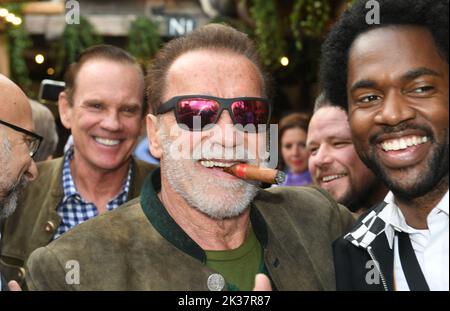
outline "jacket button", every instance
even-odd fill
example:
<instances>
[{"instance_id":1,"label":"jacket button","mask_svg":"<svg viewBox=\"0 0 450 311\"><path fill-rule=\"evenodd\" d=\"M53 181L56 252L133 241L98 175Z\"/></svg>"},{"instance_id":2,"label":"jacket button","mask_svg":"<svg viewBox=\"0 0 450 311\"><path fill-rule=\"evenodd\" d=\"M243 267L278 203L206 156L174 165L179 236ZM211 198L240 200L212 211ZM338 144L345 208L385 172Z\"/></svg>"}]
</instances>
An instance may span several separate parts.
<instances>
[{"instance_id":1,"label":"jacket button","mask_svg":"<svg viewBox=\"0 0 450 311\"><path fill-rule=\"evenodd\" d=\"M45 231L49 233L54 232L56 228L53 222L52 221L48 221L45 226Z\"/></svg>"},{"instance_id":2,"label":"jacket button","mask_svg":"<svg viewBox=\"0 0 450 311\"><path fill-rule=\"evenodd\" d=\"M19 279L24 279L25 277L25 273L26 273L25 269L21 267L18 272L17 275Z\"/></svg>"},{"instance_id":3,"label":"jacket button","mask_svg":"<svg viewBox=\"0 0 450 311\"><path fill-rule=\"evenodd\" d=\"M280 263L278 258L275 258L275 259L272 264L274 268L275 266L275 268L279 267Z\"/></svg>"},{"instance_id":4,"label":"jacket button","mask_svg":"<svg viewBox=\"0 0 450 311\"><path fill-rule=\"evenodd\" d=\"M222 291L225 286L225 282L226 284L224 277L220 274L216 273L209 275L207 282L208 289L211 291Z\"/></svg>"}]
</instances>

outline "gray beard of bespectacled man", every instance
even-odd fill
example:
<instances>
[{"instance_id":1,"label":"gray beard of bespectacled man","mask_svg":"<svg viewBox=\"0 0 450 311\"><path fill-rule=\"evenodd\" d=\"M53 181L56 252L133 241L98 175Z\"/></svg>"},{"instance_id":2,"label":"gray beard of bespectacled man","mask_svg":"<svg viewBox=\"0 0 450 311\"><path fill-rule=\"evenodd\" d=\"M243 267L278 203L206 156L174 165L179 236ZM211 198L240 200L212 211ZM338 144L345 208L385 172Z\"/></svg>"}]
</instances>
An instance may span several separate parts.
<instances>
[{"instance_id":1,"label":"gray beard of bespectacled man","mask_svg":"<svg viewBox=\"0 0 450 311\"><path fill-rule=\"evenodd\" d=\"M0 182L0 189L2 189L0 195L0 219L6 218L10 216L15 210L17 205L17 201L19 196L21 192L25 187L27 183L26 178L22 177L19 181L11 186L6 190L2 190L6 188L4 188L3 182Z\"/></svg>"},{"instance_id":2,"label":"gray beard of bespectacled man","mask_svg":"<svg viewBox=\"0 0 450 311\"><path fill-rule=\"evenodd\" d=\"M0 220L9 216L15 211L17 203L18 198L20 193L25 187L27 183L27 180L25 176L22 176L18 181L14 183L8 182L10 178L11 174L8 168L8 163L11 159L6 142L4 141L0 146L0 172Z\"/></svg>"}]
</instances>

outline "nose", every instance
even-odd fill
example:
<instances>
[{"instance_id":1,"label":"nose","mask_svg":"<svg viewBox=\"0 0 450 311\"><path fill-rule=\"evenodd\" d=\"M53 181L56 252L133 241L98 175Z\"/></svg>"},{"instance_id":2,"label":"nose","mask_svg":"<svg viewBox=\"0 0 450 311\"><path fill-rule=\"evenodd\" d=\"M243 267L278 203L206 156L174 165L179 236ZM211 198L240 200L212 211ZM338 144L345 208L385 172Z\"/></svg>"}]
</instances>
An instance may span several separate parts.
<instances>
[{"instance_id":1,"label":"nose","mask_svg":"<svg viewBox=\"0 0 450 311\"><path fill-rule=\"evenodd\" d=\"M118 113L114 111L113 111L109 113L102 119L101 126L104 129L113 132L119 131L121 128L121 124Z\"/></svg>"},{"instance_id":2,"label":"nose","mask_svg":"<svg viewBox=\"0 0 450 311\"><path fill-rule=\"evenodd\" d=\"M26 172L25 171L25 175L29 181L35 180L38 175L38 170L35 162L32 158L31 161L31 162Z\"/></svg>"},{"instance_id":3,"label":"nose","mask_svg":"<svg viewBox=\"0 0 450 311\"><path fill-rule=\"evenodd\" d=\"M375 116L374 121L378 124L382 125L395 126L401 123L411 119L415 118L415 110L411 107L403 94L397 93L393 91L388 93L385 98L381 108Z\"/></svg>"},{"instance_id":4,"label":"nose","mask_svg":"<svg viewBox=\"0 0 450 311\"><path fill-rule=\"evenodd\" d=\"M214 130L220 131L220 133L215 133L214 136L220 139L221 144L225 147L232 147L238 145L238 136L239 136L238 132L234 126L230 115L228 111L224 110L219 118L218 122L214 128Z\"/></svg>"},{"instance_id":5,"label":"nose","mask_svg":"<svg viewBox=\"0 0 450 311\"><path fill-rule=\"evenodd\" d=\"M302 147L300 146L296 146L298 145L292 147L292 155L298 157L300 156L302 151Z\"/></svg>"},{"instance_id":6,"label":"nose","mask_svg":"<svg viewBox=\"0 0 450 311\"><path fill-rule=\"evenodd\" d=\"M328 165L330 165L333 161L333 159L330 152L329 153L329 149L322 145L323 146L320 146L315 155L310 155L309 161L311 161L312 165L313 166L322 167Z\"/></svg>"}]
</instances>

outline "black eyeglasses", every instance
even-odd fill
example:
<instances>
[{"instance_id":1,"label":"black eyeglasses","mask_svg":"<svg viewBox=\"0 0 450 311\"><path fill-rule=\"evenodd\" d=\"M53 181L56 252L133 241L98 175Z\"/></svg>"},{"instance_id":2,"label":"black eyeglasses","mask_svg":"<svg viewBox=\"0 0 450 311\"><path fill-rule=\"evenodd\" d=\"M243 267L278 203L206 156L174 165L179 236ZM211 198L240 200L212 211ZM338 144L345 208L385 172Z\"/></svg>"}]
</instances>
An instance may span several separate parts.
<instances>
[{"instance_id":1,"label":"black eyeglasses","mask_svg":"<svg viewBox=\"0 0 450 311\"><path fill-rule=\"evenodd\" d=\"M29 152L30 157L32 157L36 154L43 139L41 136L32 132L17 126L9 123L2 120L0 120L0 124L2 124L16 131L24 134L27 135L28 140L27 138L25 141L27 145Z\"/></svg>"},{"instance_id":2,"label":"black eyeglasses","mask_svg":"<svg viewBox=\"0 0 450 311\"><path fill-rule=\"evenodd\" d=\"M162 114L174 110L177 122L186 125L190 131L198 131L207 125L215 124L218 120L224 109L229 112L234 124L238 124L243 126L252 125L256 127L260 124L268 125L272 110L272 106L270 100L263 98L248 97L232 98L218 98L213 96L199 95L176 96L165 103L162 103L158 110L158 114ZM194 127L194 117L199 117L201 122L201 128Z\"/></svg>"}]
</instances>

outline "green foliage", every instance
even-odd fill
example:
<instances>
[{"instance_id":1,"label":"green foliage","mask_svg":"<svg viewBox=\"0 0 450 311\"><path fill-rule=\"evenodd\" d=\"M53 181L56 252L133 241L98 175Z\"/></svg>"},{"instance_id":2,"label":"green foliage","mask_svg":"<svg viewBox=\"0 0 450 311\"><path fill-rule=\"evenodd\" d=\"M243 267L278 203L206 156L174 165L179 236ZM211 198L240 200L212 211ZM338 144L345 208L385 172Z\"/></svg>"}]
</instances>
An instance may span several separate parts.
<instances>
[{"instance_id":1,"label":"green foliage","mask_svg":"<svg viewBox=\"0 0 450 311\"><path fill-rule=\"evenodd\" d=\"M22 23L20 26L10 25L9 24L6 32L8 40L11 77L26 93L30 94L31 80L29 76L29 72L25 58L25 53L26 49L32 46L31 40ZM21 11L21 6L17 4L11 4L5 7L10 12L22 18Z\"/></svg>"},{"instance_id":2,"label":"green foliage","mask_svg":"<svg viewBox=\"0 0 450 311\"><path fill-rule=\"evenodd\" d=\"M143 16L138 18L131 23L129 34L128 51L137 58L140 64L144 66L148 64L153 56L154 56L160 47L162 41L158 29L158 25L149 19Z\"/></svg>"},{"instance_id":3,"label":"green foliage","mask_svg":"<svg viewBox=\"0 0 450 311\"><path fill-rule=\"evenodd\" d=\"M11 78L27 93L29 93L29 88L31 85L31 80L29 77L29 71L25 59L25 50L30 47L32 44L27 32L26 31L23 26L10 26L7 31L7 34L9 42L9 53L11 74Z\"/></svg>"},{"instance_id":4,"label":"green foliage","mask_svg":"<svg viewBox=\"0 0 450 311\"><path fill-rule=\"evenodd\" d=\"M316 38L321 36L330 18L331 10L330 5L328 0L296 0L294 4L292 12L290 16L291 28L297 50L301 51L303 49L303 45L302 41L304 37Z\"/></svg>"},{"instance_id":5,"label":"green foliage","mask_svg":"<svg viewBox=\"0 0 450 311\"><path fill-rule=\"evenodd\" d=\"M255 35L258 43L261 56L263 61L266 66L274 69L280 66L279 60L284 55L285 47L285 41L283 37L283 32L278 15L277 5L275 0L254 0L250 9L251 18L255 21Z\"/></svg>"},{"instance_id":6,"label":"green foliage","mask_svg":"<svg viewBox=\"0 0 450 311\"><path fill-rule=\"evenodd\" d=\"M290 5L276 0L253 0L251 3L250 13L255 23L255 34L260 50L262 58L265 64L273 69L277 69L280 65L279 61L282 56L286 54L286 47L294 43L297 51L302 51L304 46L304 41L309 38L313 39L321 37L331 17L331 8L329 0L294 0L290 6L288 18L279 15L281 4L285 9Z\"/></svg>"},{"instance_id":7,"label":"green foliage","mask_svg":"<svg viewBox=\"0 0 450 311\"><path fill-rule=\"evenodd\" d=\"M102 43L101 37L97 35L93 26L87 19L80 15L80 24L67 24L61 37L56 49L57 51L57 66L56 70L57 74L61 74L63 70L65 70L68 65L76 61L79 54L84 50L91 46Z\"/></svg>"}]
</instances>

